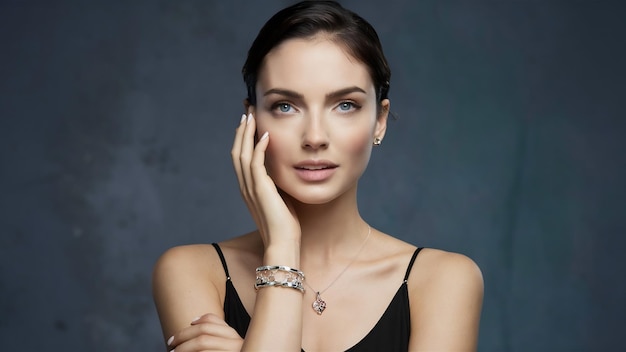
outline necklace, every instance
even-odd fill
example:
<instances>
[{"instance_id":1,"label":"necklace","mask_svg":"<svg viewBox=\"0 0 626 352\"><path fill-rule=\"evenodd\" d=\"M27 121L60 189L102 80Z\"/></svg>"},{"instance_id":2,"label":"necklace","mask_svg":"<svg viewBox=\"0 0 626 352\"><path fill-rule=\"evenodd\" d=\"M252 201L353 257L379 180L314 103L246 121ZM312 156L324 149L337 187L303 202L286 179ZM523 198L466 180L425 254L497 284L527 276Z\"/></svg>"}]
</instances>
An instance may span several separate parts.
<instances>
[{"instance_id":1,"label":"necklace","mask_svg":"<svg viewBox=\"0 0 626 352\"><path fill-rule=\"evenodd\" d=\"M365 245L371 234L371 228L368 224L368 233L360 248L352 259L348 264L335 278L326 288L320 291L316 290L312 287L305 281L304 282L308 287L316 293L316 298L312 304L313 310L320 316L326 308L328 304L320 296L333 285L346 271L354 262L358 257Z\"/></svg>"}]
</instances>

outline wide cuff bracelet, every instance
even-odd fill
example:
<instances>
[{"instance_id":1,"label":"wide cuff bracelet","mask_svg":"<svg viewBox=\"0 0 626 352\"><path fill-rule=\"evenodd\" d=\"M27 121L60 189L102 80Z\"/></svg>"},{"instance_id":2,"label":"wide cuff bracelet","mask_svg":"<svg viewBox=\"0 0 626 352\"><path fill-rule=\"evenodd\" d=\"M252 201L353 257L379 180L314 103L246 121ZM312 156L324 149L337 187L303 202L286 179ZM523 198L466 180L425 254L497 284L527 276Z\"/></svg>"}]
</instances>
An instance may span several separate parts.
<instances>
[{"instance_id":1,"label":"wide cuff bracelet","mask_svg":"<svg viewBox=\"0 0 626 352\"><path fill-rule=\"evenodd\" d=\"M268 282L260 282L262 283L256 282L255 285L255 289L260 289L260 288L277 286L278 287L282 287L293 288L298 290L303 293L305 292L305 289L302 283L298 281L294 282L284 282L274 281L270 281Z\"/></svg>"},{"instance_id":2,"label":"wide cuff bracelet","mask_svg":"<svg viewBox=\"0 0 626 352\"><path fill-rule=\"evenodd\" d=\"M305 290L303 285L304 277L304 273L296 269L285 266L261 266L256 269L256 274L255 289L273 286L285 287L297 289L304 293Z\"/></svg>"}]
</instances>

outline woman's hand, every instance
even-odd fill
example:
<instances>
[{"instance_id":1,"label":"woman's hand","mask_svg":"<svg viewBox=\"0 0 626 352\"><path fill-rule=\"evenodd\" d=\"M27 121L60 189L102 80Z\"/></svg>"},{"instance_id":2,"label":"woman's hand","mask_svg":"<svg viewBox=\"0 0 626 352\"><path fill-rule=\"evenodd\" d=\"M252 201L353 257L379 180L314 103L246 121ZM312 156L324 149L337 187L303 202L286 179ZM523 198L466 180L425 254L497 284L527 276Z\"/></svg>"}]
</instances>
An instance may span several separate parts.
<instances>
[{"instance_id":1,"label":"woman's hand","mask_svg":"<svg viewBox=\"0 0 626 352\"><path fill-rule=\"evenodd\" d=\"M168 339L168 347L169 351L182 352L215 351L240 351L243 343L243 340L236 331L227 324L224 320L213 314L209 313L198 318L191 322L190 326L182 330Z\"/></svg>"},{"instance_id":2,"label":"woman's hand","mask_svg":"<svg viewBox=\"0 0 626 352\"><path fill-rule=\"evenodd\" d=\"M243 116L237 129L231 153L240 188L241 193L258 227L264 246L263 265L284 265L299 269L300 263L300 244L301 228L294 209L288 199L283 199L265 166L265 154L271 137L265 130L255 147L256 122L253 115ZM244 343L241 347L242 351L277 350L300 350L302 331L302 293L297 290L281 288L264 288L257 292L254 308ZM275 314L282 310L290 312L287 316Z\"/></svg>"},{"instance_id":3,"label":"woman's hand","mask_svg":"<svg viewBox=\"0 0 626 352\"><path fill-rule=\"evenodd\" d=\"M301 231L299 222L289 202L283 199L273 181L267 173L265 166L265 152L268 146L270 137L267 131L262 135L255 148L254 139L256 128L256 122L253 115L243 115L240 124L237 129L231 153L235 170L237 175L241 193L258 227L266 249L271 245L276 244L281 248L284 242L290 246L294 243L299 243Z\"/></svg>"}]
</instances>

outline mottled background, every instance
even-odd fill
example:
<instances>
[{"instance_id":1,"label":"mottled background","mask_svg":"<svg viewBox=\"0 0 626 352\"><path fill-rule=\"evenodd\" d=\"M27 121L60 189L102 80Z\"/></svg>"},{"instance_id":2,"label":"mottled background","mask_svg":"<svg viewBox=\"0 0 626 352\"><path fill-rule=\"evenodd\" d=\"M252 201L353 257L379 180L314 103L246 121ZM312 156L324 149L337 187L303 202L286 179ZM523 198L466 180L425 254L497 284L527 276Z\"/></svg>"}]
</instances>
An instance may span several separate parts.
<instances>
[{"instance_id":1,"label":"mottled background","mask_svg":"<svg viewBox=\"0 0 626 352\"><path fill-rule=\"evenodd\" d=\"M181 244L216 241L251 229L253 224L238 193L228 154L245 92L239 72L249 45L265 19L290 1L152 1L4 0L0 2L0 339L3 349L23 351L162 351L162 338L150 291L151 268L158 256L169 247ZM412 243L466 253L482 267L486 286L479 351L616 351L624 348L626 286L624 282L626 219L625 115L626 7L623 2L582 0L354 1L343 1L377 27L393 71L391 89L392 109L400 118L391 124L382 148L377 148L361 185L360 202L364 217L377 227Z\"/></svg>"}]
</instances>

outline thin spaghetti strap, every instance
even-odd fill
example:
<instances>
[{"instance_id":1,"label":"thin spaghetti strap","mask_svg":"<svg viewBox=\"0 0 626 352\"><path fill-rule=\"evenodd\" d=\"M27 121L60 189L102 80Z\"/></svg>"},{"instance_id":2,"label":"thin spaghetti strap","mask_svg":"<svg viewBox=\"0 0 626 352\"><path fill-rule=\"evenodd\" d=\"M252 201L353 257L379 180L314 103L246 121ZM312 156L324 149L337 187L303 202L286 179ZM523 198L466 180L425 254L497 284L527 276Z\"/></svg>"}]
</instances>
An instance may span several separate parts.
<instances>
[{"instance_id":1,"label":"thin spaghetti strap","mask_svg":"<svg viewBox=\"0 0 626 352\"><path fill-rule=\"evenodd\" d=\"M221 249L217 243L212 243L213 246L218 254L223 267L228 281L229 279L230 281L230 277L225 259L225 258L221 250Z\"/></svg>"},{"instance_id":2,"label":"thin spaghetti strap","mask_svg":"<svg viewBox=\"0 0 626 352\"><path fill-rule=\"evenodd\" d=\"M418 247L414 252L407 268L407 270L403 281L405 284L408 280L409 275L416 258L419 253L423 248L424 247Z\"/></svg>"}]
</instances>

